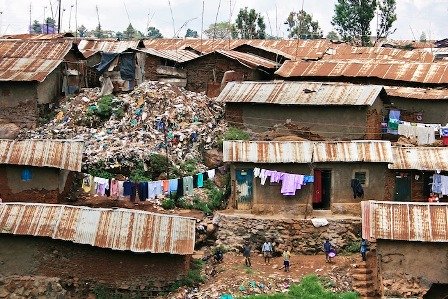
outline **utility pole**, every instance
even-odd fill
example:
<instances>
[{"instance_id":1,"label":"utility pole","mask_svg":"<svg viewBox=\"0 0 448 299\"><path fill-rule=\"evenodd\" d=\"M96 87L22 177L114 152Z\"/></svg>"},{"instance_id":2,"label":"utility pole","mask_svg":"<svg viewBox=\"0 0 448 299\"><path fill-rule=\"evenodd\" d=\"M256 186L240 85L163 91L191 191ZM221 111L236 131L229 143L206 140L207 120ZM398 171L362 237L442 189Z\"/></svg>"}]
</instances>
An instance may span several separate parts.
<instances>
[{"instance_id":1,"label":"utility pole","mask_svg":"<svg viewBox=\"0 0 448 299\"><path fill-rule=\"evenodd\" d=\"M72 10L74 6L75 5L71 5L70 9L69 18L69 32L71 32L71 20Z\"/></svg>"},{"instance_id":2,"label":"utility pole","mask_svg":"<svg viewBox=\"0 0 448 299\"><path fill-rule=\"evenodd\" d=\"M78 10L77 0L75 2L75 40L77 37L78 30L77 15L77 8Z\"/></svg>"},{"instance_id":3,"label":"utility pole","mask_svg":"<svg viewBox=\"0 0 448 299\"><path fill-rule=\"evenodd\" d=\"M61 21L61 1L63 0L59 0L58 16L58 33L60 33Z\"/></svg>"},{"instance_id":4,"label":"utility pole","mask_svg":"<svg viewBox=\"0 0 448 299\"><path fill-rule=\"evenodd\" d=\"M2 35L2 31L3 17L3 11L0 11L0 38Z\"/></svg>"},{"instance_id":5,"label":"utility pole","mask_svg":"<svg viewBox=\"0 0 448 299\"><path fill-rule=\"evenodd\" d=\"M45 29L44 29L46 21L45 23L45 18L46 8L48 7L44 6L43 20L42 25L42 34L46 33L45 32Z\"/></svg>"},{"instance_id":6,"label":"utility pole","mask_svg":"<svg viewBox=\"0 0 448 299\"><path fill-rule=\"evenodd\" d=\"M32 28L32 15L31 17L32 11L32 5L30 1L29 14L29 34L31 34Z\"/></svg>"}]
</instances>

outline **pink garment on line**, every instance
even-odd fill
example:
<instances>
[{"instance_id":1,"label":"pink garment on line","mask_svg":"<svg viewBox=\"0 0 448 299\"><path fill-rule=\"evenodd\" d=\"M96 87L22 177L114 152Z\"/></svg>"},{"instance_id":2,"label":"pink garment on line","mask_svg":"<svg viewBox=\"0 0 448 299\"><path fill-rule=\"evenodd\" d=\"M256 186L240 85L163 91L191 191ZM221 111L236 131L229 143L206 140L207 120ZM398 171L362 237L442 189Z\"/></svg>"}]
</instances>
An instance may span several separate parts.
<instances>
[{"instance_id":1,"label":"pink garment on line","mask_svg":"<svg viewBox=\"0 0 448 299\"><path fill-rule=\"evenodd\" d=\"M119 194L118 181L114 179L112 179L111 182L110 191L110 195L112 196L116 196L117 198Z\"/></svg>"},{"instance_id":2,"label":"pink garment on line","mask_svg":"<svg viewBox=\"0 0 448 299\"><path fill-rule=\"evenodd\" d=\"M301 188L303 184L304 176L302 175L291 174L287 173L283 173L281 178L282 180L282 184L281 193L284 195L289 196L293 196L296 194L296 190L301 189Z\"/></svg>"}]
</instances>

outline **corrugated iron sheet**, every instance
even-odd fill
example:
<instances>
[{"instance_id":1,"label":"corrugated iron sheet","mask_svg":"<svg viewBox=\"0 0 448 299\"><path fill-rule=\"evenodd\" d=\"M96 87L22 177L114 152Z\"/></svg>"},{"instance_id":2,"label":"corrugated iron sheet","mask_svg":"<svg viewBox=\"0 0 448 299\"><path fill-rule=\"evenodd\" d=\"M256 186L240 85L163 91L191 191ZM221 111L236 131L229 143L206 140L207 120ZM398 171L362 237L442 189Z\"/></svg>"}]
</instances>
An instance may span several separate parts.
<instances>
[{"instance_id":1,"label":"corrugated iron sheet","mask_svg":"<svg viewBox=\"0 0 448 299\"><path fill-rule=\"evenodd\" d=\"M83 149L84 151L84 143L81 141L55 140L25 140L21 141L9 140L0 140L0 164L24 165L42 167L50 167L81 172Z\"/></svg>"},{"instance_id":2,"label":"corrugated iron sheet","mask_svg":"<svg viewBox=\"0 0 448 299\"><path fill-rule=\"evenodd\" d=\"M90 40L84 39L79 42L78 48L82 53L86 52L87 57L93 55L92 53L100 52L115 53L121 53L129 49L135 49L139 48L139 45L142 45L140 40L119 41L103 40Z\"/></svg>"},{"instance_id":3,"label":"corrugated iron sheet","mask_svg":"<svg viewBox=\"0 0 448 299\"><path fill-rule=\"evenodd\" d=\"M51 40L69 38L74 38L73 34L69 33L58 33L54 34L21 34L3 35L2 38L5 39L17 39L24 40L22 39L35 40Z\"/></svg>"},{"instance_id":4,"label":"corrugated iron sheet","mask_svg":"<svg viewBox=\"0 0 448 299\"><path fill-rule=\"evenodd\" d=\"M421 48L428 48L435 47L435 40L430 41L430 40L423 42L412 40L385 40L378 43L377 44L378 47L388 47L393 46L391 47L408 48L418 49Z\"/></svg>"},{"instance_id":5,"label":"corrugated iron sheet","mask_svg":"<svg viewBox=\"0 0 448 299\"><path fill-rule=\"evenodd\" d=\"M277 68L278 66L279 65L275 62L249 53L244 53L236 51L230 50L217 50L216 52L226 56L232 59L236 60L242 64L247 66L251 68L258 68L260 67L273 70Z\"/></svg>"},{"instance_id":6,"label":"corrugated iron sheet","mask_svg":"<svg viewBox=\"0 0 448 299\"><path fill-rule=\"evenodd\" d=\"M430 83L437 84L448 83L448 63L427 63L384 61L377 62L373 61L317 61L313 62L287 61L275 73L282 77L355 77L375 78L398 81L404 81L422 83Z\"/></svg>"},{"instance_id":7,"label":"corrugated iron sheet","mask_svg":"<svg viewBox=\"0 0 448 299\"><path fill-rule=\"evenodd\" d=\"M141 211L125 209L98 209L74 206L21 203L0 204L0 233L9 234L47 237L105 248L116 250L128 250L136 252L166 253L188 255L193 253L195 241L195 219L171 215L157 214Z\"/></svg>"},{"instance_id":8,"label":"corrugated iron sheet","mask_svg":"<svg viewBox=\"0 0 448 299\"><path fill-rule=\"evenodd\" d=\"M72 47L72 42L68 41L61 41L47 40L43 41L29 40L0 40L0 81L37 81L41 82L57 67L62 63L64 58Z\"/></svg>"},{"instance_id":9,"label":"corrugated iron sheet","mask_svg":"<svg viewBox=\"0 0 448 299\"><path fill-rule=\"evenodd\" d=\"M385 90L388 96L406 98L411 99L434 100L448 100L448 89L424 88L403 87L389 86L384 86Z\"/></svg>"},{"instance_id":10,"label":"corrugated iron sheet","mask_svg":"<svg viewBox=\"0 0 448 299\"><path fill-rule=\"evenodd\" d=\"M370 201L363 204L363 215L368 213L370 217L363 217L363 233L366 233L365 238L371 240L379 239L412 241L431 242L448 242L448 204L444 203L410 203L388 202ZM364 227L370 227L370 230L364 230Z\"/></svg>"},{"instance_id":11,"label":"corrugated iron sheet","mask_svg":"<svg viewBox=\"0 0 448 299\"><path fill-rule=\"evenodd\" d=\"M224 141L223 150L223 158L225 162L242 162L265 163L312 163L313 143L308 141L301 142L287 141L278 141L280 142L272 141L268 142L258 141L259 142L251 141Z\"/></svg>"},{"instance_id":12,"label":"corrugated iron sheet","mask_svg":"<svg viewBox=\"0 0 448 299\"><path fill-rule=\"evenodd\" d=\"M392 146L393 156L394 157L393 164L388 165L390 169L404 169L425 170L443 170L448 171L448 148L444 147L408 147Z\"/></svg>"},{"instance_id":13,"label":"corrugated iron sheet","mask_svg":"<svg viewBox=\"0 0 448 299\"><path fill-rule=\"evenodd\" d=\"M148 54L162 58L180 63L183 62L191 60L196 58L200 56L199 55L191 51L185 50L166 50L144 49L140 50L140 51Z\"/></svg>"},{"instance_id":14,"label":"corrugated iron sheet","mask_svg":"<svg viewBox=\"0 0 448 299\"><path fill-rule=\"evenodd\" d=\"M391 163L393 160L391 145L390 141L376 141L365 140L361 141L346 141L324 142L314 142L313 162L380 162Z\"/></svg>"},{"instance_id":15,"label":"corrugated iron sheet","mask_svg":"<svg viewBox=\"0 0 448 299\"><path fill-rule=\"evenodd\" d=\"M324 56L324 58L338 60L368 59L393 60L407 61L426 62L433 62L435 57L432 53L428 52L418 51L404 50L392 48L372 47L355 47L345 44L338 44L340 45L331 46L332 51L328 51L327 55Z\"/></svg>"},{"instance_id":16,"label":"corrugated iron sheet","mask_svg":"<svg viewBox=\"0 0 448 299\"><path fill-rule=\"evenodd\" d=\"M229 102L239 102L262 103L288 105L365 105L372 105L379 95L383 88L382 86L370 85L360 85L340 83L304 82L277 81L273 82L229 82L225 87L218 97L218 101Z\"/></svg>"}]
</instances>

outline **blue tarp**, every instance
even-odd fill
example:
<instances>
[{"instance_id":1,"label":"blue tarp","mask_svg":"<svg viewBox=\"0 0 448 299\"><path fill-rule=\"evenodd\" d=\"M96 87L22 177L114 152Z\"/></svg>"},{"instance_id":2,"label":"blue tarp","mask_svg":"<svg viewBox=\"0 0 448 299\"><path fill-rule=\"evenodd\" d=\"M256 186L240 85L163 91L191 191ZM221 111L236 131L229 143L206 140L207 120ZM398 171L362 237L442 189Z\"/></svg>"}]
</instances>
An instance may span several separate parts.
<instances>
[{"instance_id":1,"label":"blue tarp","mask_svg":"<svg viewBox=\"0 0 448 299\"><path fill-rule=\"evenodd\" d=\"M99 73L102 74L107 70L109 66L113 61L119 54L117 53L102 53L101 57L101 61L99 64L95 65L96 68Z\"/></svg>"},{"instance_id":2,"label":"blue tarp","mask_svg":"<svg viewBox=\"0 0 448 299\"><path fill-rule=\"evenodd\" d=\"M120 55L120 74L122 79L127 81L131 81L135 79L135 70L134 53L123 53L121 54Z\"/></svg>"}]
</instances>

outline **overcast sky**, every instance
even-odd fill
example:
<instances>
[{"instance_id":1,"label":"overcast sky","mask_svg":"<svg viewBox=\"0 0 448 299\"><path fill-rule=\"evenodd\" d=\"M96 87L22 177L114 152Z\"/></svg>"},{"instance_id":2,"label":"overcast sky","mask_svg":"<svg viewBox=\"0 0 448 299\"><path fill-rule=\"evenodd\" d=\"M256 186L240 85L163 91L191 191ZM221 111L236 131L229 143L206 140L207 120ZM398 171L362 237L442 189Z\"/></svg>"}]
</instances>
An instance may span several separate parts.
<instances>
[{"instance_id":1,"label":"overcast sky","mask_svg":"<svg viewBox=\"0 0 448 299\"><path fill-rule=\"evenodd\" d=\"M137 30L144 31L148 23L159 29L165 37L173 37L175 32L183 38L187 27L201 32L203 0L78 0L77 22L79 27L81 23L89 29L94 29L97 24L96 5L98 6L100 21L103 29L108 29L116 31L124 31L130 21ZM419 39L423 30L428 38L439 39L448 37L448 0L397 0L397 20L394 25L398 29L390 38L399 39ZM255 9L263 15L267 28L267 33L286 37L286 25L283 24L291 10L297 11L302 4L302 0L204 0L204 29L216 20L223 21L234 20L240 8L247 6ZM51 16L51 2L55 16L58 0L0 0L0 34L24 33L28 31L30 3L32 20L43 20L45 11L45 16ZM336 0L304 0L304 10L313 15L314 19L318 20L325 34L332 29L331 21ZM75 28L75 0L62 0L63 14L62 31ZM376 27L376 22L372 21L372 29ZM172 16L170 12L169 2L171 2ZM230 16L231 8L233 12Z\"/></svg>"}]
</instances>

